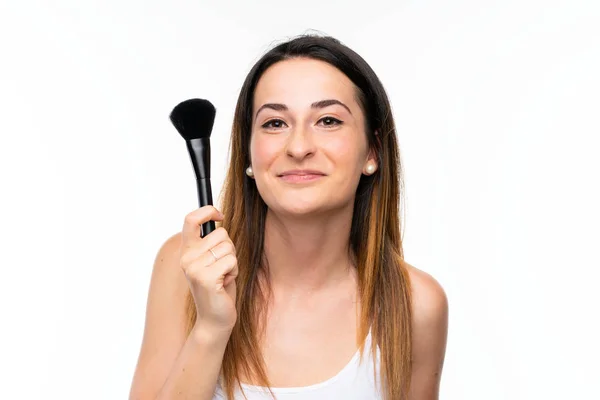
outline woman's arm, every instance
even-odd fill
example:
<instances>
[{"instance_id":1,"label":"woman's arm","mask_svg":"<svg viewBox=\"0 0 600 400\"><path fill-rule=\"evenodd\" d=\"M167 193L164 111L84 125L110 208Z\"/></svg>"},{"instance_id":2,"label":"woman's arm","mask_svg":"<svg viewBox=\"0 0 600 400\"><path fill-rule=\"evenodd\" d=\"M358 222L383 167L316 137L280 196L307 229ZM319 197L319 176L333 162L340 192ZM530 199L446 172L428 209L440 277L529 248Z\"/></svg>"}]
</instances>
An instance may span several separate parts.
<instances>
[{"instance_id":1,"label":"woman's arm","mask_svg":"<svg viewBox=\"0 0 600 400\"><path fill-rule=\"evenodd\" d=\"M178 399L182 398L211 399L216 385L227 340L219 339L223 335L216 335L196 326L190 335L186 335L186 295L188 291L188 284L180 264L181 233L168 239L158 252L152 274L147 302L145 326L141 348L130 392L130 400Z\"/></svg>"},{"instance_id":2,"label":"woman's arm","mask_svg":"<svg viewBox=\"0 0 600 400\"><path fill-rule=\"evenodd\" d=\"M432 276L409 265L410 276L413 289L413 368L409 400L439 400L439 390L442 370L444 362L447 338L448 324L448 300L442 287Z\"/></svg>"},{"instance_id":3,"label":"woman's arm","mask_svg":"<svg viewBox=\"0 0 600 400\"><path fill-rule=\"evenodd\" d=\"M194 329L188 338L169 374L165 383L156 399L158 400L185 399L212 400L219 374L228 337L217 333L204 330L200 327Z\"/></svg>"}]
</instances>

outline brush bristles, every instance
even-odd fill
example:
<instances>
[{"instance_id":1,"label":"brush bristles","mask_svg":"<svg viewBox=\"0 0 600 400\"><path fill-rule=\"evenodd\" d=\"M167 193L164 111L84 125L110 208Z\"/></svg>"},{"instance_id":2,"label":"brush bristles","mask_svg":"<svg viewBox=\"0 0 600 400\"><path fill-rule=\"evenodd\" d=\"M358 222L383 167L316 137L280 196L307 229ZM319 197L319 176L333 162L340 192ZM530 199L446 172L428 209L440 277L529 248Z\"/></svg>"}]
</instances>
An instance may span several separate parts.
<instances>
[{"instance_id":1,"label":"brush bristles","mask_svg":"<svg viewBox=\"0 0 600 400\"><path fill-rule=\"evenodd\" d=\"M178 104L172 111L170 115L170 120L177 130L185 140L210 137L212 130L216 113L216 110L210 101L202 99L189 99Z\"/></svg>"}]
</instances>

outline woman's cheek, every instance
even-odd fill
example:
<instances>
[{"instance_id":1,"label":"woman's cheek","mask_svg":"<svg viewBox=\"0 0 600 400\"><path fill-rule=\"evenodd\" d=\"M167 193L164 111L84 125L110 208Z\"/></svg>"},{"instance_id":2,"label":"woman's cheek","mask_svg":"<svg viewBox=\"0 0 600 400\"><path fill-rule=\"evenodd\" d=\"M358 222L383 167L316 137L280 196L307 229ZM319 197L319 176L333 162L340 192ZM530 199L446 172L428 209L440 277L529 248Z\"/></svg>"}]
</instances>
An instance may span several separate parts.
<instances>
[{"instance_id":1,"label":"woman's cheek","mask_svg":"<svg viewBox=\"0 0 600 400\"><path fill-rule=\"evenodd\" d=\"M336 137L329 140L323 143L324 148L326 148L328 153L335 157L338 162L352 162L354 158L358 158L356 154L357 150L351 141L344 137Z\"/></svg>"},{"instance_id":2,"label":"woman's cheek","mask_svg":"<svg viewBox=\"0 0 600 400\"><path fill-rule=\"evenodd\" d=\"M281 146L279 138L258 134L253 139L251 143L251 155L253 167L255 169L264 169L263 167L270 164L276 158L277 154L281 152Z\"/></svg>"}]
</instances>

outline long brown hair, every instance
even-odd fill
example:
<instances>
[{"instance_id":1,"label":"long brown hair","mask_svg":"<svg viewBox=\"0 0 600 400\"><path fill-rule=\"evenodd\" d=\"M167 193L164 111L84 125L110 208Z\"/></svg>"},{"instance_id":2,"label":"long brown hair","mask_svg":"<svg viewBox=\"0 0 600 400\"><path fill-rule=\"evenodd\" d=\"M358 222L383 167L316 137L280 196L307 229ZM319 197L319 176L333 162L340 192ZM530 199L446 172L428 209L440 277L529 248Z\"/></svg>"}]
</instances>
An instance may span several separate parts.
<instances>
[{"instance_id":1,"label":"long brown hair","mask_svg":"<svg viewBox=\"0 0 600 400\"><path fill-rule=\"evenodd\" d=\"M300 57L325 61L343 72L355 85L357 99L365 115L368 144L377 156L380 167L373 175L361 177L356 193L350 239L350 246L356 263L361 314L358 330L358 341L362 353L369 328L373 338L371 351L375 352L378 345L381 352L381 379L385 400L405 399L409 390L411 371L411 291L409 278L403 255L400 212L404 205L403 174L395 127L388 98L381 82L363 58L334 38L310 34L298 36L271 49L252 68L242 86L235 111L230 144L230 164L221 194L222 210L225 217L222 225L228 232L236 248L239 270L236 303L238 318L227 345L222 364L222 378L227 398L232 399L236 384L241 388L240 381L241 372L262 386L270 387L259 344L260 336L260 319L265 309L268 291L258 280L267 265L263 250L265 220L267 207L261 197L253 180L246 176L245 169L250 163L249 144L251 132L254 91L258 81L267 68L280 61ZM196 316L193 298L189 294L188 301L189 330L194 325Z\"/></svg>"}]
</instances>

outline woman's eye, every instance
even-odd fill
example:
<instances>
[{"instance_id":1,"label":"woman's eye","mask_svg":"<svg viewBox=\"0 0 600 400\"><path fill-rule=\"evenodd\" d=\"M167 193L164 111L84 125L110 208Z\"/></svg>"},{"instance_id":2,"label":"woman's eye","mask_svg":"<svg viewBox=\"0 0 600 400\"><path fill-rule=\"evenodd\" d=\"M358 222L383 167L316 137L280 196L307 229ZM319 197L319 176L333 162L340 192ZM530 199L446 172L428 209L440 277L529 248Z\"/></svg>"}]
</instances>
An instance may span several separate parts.
<instances>
[{"instance_id":1,"label":"woman's eye","mask_svg":"<svg viewBox=\"0 0 600 400\"><path fill-rule=\"evenodd\" d=\"M278 119L273 119L268 121L262 125L262 128L267 129L279 129L283 128L287 126L282 120ZM332 127L337 126L342 124L344 122L332 117L324 117L317 121L327 127L331 126Z\"/></svg>"},{"instance_id":2,"label":"woman's eye","mask_svg":"<svg viewBox=\"0 0 600 400\"><path fill-rule=\"evenodd\" d=\"M262 125L262 128L269 129L267 128L272 128L277 129L282 128L285 124L282 120L278 119L275 119L271 120Z\"/></svg>"},{"instance_id":3,"label":"woman's eye","mask_svg":"<svg viewBox=\"0 0 600 400\"><path fill-rule=\"evenodd\" d=\"M323 121L324 125L327 126L334 126L341 125L343 122L335 118L331 117L325 117L321 119L320 118L319 122Z\"/></svg>"}]
</instances>

